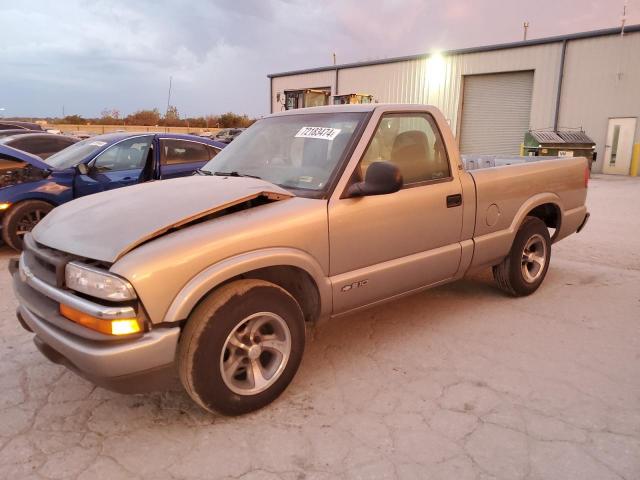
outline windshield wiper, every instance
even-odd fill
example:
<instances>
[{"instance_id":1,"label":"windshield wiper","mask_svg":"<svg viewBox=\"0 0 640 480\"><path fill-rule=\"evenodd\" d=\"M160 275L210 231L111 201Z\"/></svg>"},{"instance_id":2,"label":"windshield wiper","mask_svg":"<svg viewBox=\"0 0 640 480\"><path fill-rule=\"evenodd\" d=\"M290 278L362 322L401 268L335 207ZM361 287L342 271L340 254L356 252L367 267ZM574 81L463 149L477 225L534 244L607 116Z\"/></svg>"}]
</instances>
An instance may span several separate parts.
<instances>
[{"instance_id":1,"label":"windshield wiper","mask_svg":"<svg viewBox=\"0 0 640 480\"><path fill-rule=\"evenodd\" d=\"M196 174L200 175L204 175L211 176L214 174L210 171L199 169L197 169L196 172Z\"/></svg>"},{"instance_id":2,"label":"windshield wiper","mask_svg":"<svg viewBox=\"0 0 640 480\"><path fill-rule=\"evenodd\" d=\"M242 177L246 177L258 179L261 179L261 177L253 175L239 173L238 171L225 172L217 171L213 173L213 175L220 176Z\"/></svg>"}]
</instances>

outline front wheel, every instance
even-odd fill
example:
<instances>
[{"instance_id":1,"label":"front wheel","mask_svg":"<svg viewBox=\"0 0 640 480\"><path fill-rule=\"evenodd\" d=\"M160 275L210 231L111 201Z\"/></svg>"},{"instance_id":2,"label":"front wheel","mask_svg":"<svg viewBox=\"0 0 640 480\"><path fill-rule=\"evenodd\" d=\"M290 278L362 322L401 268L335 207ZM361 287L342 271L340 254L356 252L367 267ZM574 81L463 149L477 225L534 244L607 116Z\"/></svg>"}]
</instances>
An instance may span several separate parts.
<instances>
[{"instance_id":1,"label":"front wheel","mask_svg":"<svg viewBox=\"0 0 640 480\"><path fill-rule=\"evenodd\" d=\"M10 210L5 213L2 224L2 236L5 243L12 248L19 251L23 249L23 243L24 235L32 230L54 207L50 204L46 202L38 200L29 200L14 205Z\"/></svg>"},{"instance_id":2,"label":"front wheel","mask_svg":"<svg viewBox=\"0 0 640 480\"><path fill-rule=\"evenodd\" d=\"M182 334L178 350L178 369L182 384L193 400L205 409L231 415L246 413L261 408L276 399L293 379L301 360L305 344L305 329L303 313L298 303L287 291L276 285L262 280L245 279L233 282L223 286L211 293L192 313Z\"/></svg>"},{"instance_id":3,"label":"front wheel","mask_svg":"<svg viewBox=\"0 0 640 480\"><path fill-rule=\"evenodd\" d=\"M504 291L515 296L526 296L536 291L544 280L549 266L551 250L551 242L548 230L544 222L536 217L526 217L517 233L509 255L500 264L493 267L493 275L499 287Z\"/></svg>"}]
</instances>

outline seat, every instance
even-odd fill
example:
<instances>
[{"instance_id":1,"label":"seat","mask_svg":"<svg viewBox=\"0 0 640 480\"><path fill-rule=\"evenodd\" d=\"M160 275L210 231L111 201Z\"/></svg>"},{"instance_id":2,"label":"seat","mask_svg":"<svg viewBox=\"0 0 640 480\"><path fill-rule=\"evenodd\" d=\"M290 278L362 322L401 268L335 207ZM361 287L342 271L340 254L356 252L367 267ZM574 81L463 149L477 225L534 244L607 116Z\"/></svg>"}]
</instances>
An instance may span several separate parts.
<instances>
[{"instance_id":1,"label":"seat","mask_svg":"<svg viewBox=\"0 0 640 480\"><path fill-rule=\"evenodd\" d=\"M412 130L401 133L395 138L391 152L391 162L399 168L403 176L404 184L414 183L432 179L434 172L430 171L433 163L431 158L428 139L424 132L417 130Z\"/></svg>"},{"instance_id":2,"label":"seat","mask_svg":"<svg viewBox=\"0 0 640 480\"><path fill-rule=\"evenodd\" d=\"M153 179L154 173L154 156L153 145L148 150L147 158L143 169L139 178L139 182L145 182Z\"/></svg>"}]
</instances>

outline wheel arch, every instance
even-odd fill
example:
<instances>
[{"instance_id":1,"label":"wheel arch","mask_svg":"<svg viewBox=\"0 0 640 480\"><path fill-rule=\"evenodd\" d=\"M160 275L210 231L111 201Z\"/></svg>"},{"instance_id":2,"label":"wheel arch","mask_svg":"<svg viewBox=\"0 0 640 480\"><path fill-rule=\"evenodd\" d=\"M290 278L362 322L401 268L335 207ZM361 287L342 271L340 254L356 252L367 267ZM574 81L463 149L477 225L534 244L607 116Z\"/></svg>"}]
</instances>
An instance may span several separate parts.
<instances>
[{"instance_id":1,"label":"wheel arch","mask_svg":"<svg viewBox=\"0 0 640 480\"><path fill-rule=\"evenodd\" d=\"M561 198L556 194L548 192L535 195L526 200L520 207L515 215L509 230L513 238L525 220L527 216L533 216L539 218L544 221L549 228L556 228L558 231L562 222L563 208ZM549 226L553 224L558 226Z\"/></svg>"},{"instance_id":2,"label":"wheel arch","mask_svg":"<svg viewBox=\"0 0 640 480\"><path fill-rule=\"evenodd\" d=\"M518 231L528 216L536 216L546 222L556 221L558 226L555 230L552 241L556 239L559 234L564 214L563 204L559 196L553 193L545 192L530 197L522 203L514 215L509 228L474 238L475 245L473 258L470 269L477 269L495 265L502 261L508 254L512 246ZM555 217L551 216L544 218L550 212L555 212Z\"/></svg>"},{"instance_id":3,"label":"wheel arch","mask_svg":"<svg viewBox=\"0 0 640 480\"><path fill-rule=\"evenodd\" d=\"M272 248L259 251L245 253L219 262L207 268L196 275L181 289L172 302L164 317L163 322L178 322L186 319L197 305L211 292L217 288L234 280L251 278L269 281L280 286L289 292L299 302L307 321L313 321L330 314L332 306L332 294L329 280L316 260L306 253L299 250L282 248Z\"/></svg>"},{"instance_id":4,"label":"wheel arch","mask_svg":"<svg viewBox=\"0 0 640 480\"><path fill-rule=\"evenodd\" d=\"M550 202L546 203L542 203L531 209L524 217L536 217L543 221L548 228L552 228L555 230L550 240L553 242L559 233L562 222L562 211L557 203Z\"/></svg>"}]
</instances>

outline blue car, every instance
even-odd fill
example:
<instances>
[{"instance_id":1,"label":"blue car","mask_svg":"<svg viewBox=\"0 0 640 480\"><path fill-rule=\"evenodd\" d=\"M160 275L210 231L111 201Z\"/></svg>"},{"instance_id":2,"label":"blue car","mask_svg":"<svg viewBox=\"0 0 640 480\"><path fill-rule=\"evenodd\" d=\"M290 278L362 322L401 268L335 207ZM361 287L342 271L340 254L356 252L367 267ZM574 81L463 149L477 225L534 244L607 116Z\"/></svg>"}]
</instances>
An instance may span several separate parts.
<instances>
[{"instance_id":1,"label":"blue car","mask_svg":"<svg viewBox=\"0 0 640 480\"><path fill-rule=\"evenodd\" d=\"M159 180L191 175L217 154L226 144L191 135L142 133L116 133L97 136L79 142L43 160L36 156L0 144L0 214L2 238L7 245L21 251L23 237L54 207L82 196L153 180Z\"/></svg>"}]
</instances>

